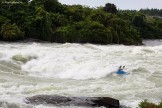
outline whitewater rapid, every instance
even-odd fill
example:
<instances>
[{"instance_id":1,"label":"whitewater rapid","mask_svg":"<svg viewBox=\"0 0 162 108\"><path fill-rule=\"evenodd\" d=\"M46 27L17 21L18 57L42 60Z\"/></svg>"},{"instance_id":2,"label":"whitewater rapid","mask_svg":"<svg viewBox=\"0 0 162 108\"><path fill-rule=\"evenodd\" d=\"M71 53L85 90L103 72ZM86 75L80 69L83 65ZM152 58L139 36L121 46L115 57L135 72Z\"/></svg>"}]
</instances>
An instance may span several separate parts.
<instances>
[{"instance_id":1,"label":"whitewater rapid","mask_svg":"<svg viewBox=\"0 0 162 108\"><path fill-rule=\"evenodd\" d=\"M23 107L28 108L34 107L34 106L25 104L24 99L29 96L40 94L45 94L52 95L54 94L66 96L106 96L115 98L120 100L121 104L132 107L137 107L139 102L144 101L142 100L147 99L152 102L158 102L162 100L162 40L155 40L153 41L149 40L143 42L147 45L139 46L111 45L104 45L82 44L73 44L67 43L63 44L49 43L36 43L32 42L28 43L7 43L1 42L0 45L0 106L19 106ZM129 72L129 75L122 76L114 74L120 65L126 66L125 71ZM35 107L46 108L51 106L42 105L40 106L35 106Z\"/></svg>"}]
</instances>

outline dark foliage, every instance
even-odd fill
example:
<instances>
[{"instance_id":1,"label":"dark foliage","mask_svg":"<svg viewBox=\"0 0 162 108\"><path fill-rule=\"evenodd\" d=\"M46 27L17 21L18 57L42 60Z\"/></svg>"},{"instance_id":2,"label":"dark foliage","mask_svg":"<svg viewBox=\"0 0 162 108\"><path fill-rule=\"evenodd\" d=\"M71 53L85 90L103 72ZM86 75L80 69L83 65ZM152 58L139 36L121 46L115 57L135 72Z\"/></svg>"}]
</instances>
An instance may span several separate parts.
<instances>
[{"instance_id":1,"label":"dark foliage","mask_svg":"<svg viewBox=\"0 0 162 108\"><path fill-rule=\"evenodd\" d=\"M104 10L109 13L117 13L118 12L116 6L114 4L108 3L106 4L105 5Z\"/></svg>"},{"instance_id":2,"label":"dark foliage","mask_svg":"<svg viewBox=\"0 0 162 108\"><path fill-rule=\"evenodd\" d=\"M149 102L146 100L142 101L139 105L139 108L162 108L162 102L158 104L155 104L151 102Z\"/></svg>"},{"instance_id":3,"label":"dark foliage","mask_svg":"<svg viewBox=\"0 0 162 108\"><path fill-rule=\"evenodd\" d=\"M33 0L29 2L29 0L9 0L6 2L0 0L0 39L2 40L13 41L26 38L33 38L53 42L58 42L62 43L67 42L76 43L87 43L108 44L112 43L119 44L142 44L142 38L152 39L153 38L162 38L162 19L159 17L145 16L143 10L140 10L140 12L132 10L118 10L114 4L109 3L105 4L105 7L91 8L79 5L63 5L56 0Z\"/></svg>"}]
</instances>

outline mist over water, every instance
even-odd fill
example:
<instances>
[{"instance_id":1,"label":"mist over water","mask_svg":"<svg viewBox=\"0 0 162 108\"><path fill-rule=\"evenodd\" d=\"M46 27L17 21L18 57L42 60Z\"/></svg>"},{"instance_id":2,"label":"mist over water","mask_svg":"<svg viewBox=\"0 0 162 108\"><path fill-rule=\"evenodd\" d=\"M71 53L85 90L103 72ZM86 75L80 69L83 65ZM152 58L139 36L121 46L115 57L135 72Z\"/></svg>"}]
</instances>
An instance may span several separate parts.
<instances>
[{"instance_id":1,"label":"mist over water","mask_svg":"<svg viewBox=\"0 0 162 108\"><path fill-rule=\"evenodd\" d=\"M106 96L115 98L120 100L121 104L132 107L137 107L138 103L146 99L153 102L158 102L162 100L162 40L144 40L145 46L135 46L113 45L104 45L82 44L73 44L65 43L67 44L31 43L1 43L0 46L0 106L11 105L21 106L26 107L34 107L31 105L26 105L24 101L25 97L41 94L71 96ZM115 74L115 72L121 64L125 66L125 71L129 72L129 75L120 76ZM47 108L48 107L43 105L38 107L43 107Z\"/></svg>"}]
</instances>

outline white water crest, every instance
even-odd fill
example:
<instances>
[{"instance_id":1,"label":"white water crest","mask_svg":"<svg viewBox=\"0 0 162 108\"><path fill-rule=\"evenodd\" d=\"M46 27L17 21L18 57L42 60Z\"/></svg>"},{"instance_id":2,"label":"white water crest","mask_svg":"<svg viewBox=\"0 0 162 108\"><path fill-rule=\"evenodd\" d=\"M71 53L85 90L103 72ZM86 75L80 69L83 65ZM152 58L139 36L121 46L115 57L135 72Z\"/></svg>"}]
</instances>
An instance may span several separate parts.
<instances>
[{"instance_id":1,"label":"white water crest","mask_svg":"<svg viewBox=\"0 0 162 108\"><path fill-rule=\"evenodd\" d=\"M104 45L82 44L72 44L68 43L64 44L48 43L7 43L1 42L0 45L0 106L18 106L28 108L34 107L34 106L25 104L24 99L29 96L33 96L39 94L43 94L54 95L54 94L66 96L100 96L106 96L114 98L119 99L121 104L134 108L138 106L138 103L146 99L152 102L160 102L162 98L162 40L147 40L143 42L147 45L139 46L111 45ZM130 73L128 75L116 75L115 72L121 64L122 65L125 66L125 71ZM44 105L40 105L36 107L43 107L47 108L48 106Z\"/></svg>"}]
</instances>

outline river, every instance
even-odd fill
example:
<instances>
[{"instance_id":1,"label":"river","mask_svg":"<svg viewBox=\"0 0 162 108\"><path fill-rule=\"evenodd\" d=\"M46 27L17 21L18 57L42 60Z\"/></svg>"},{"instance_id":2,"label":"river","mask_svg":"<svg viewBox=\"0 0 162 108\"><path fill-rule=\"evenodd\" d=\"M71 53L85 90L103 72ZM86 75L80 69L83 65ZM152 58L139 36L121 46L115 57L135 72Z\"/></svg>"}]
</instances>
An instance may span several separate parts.
<instances>
[{"instance_id":1,"label":"river","mask_svg":"<svg viewBox=\"0 0 162 108\"><path fill-rule=\"evenodd\" d=\"M108 45L80 44L73 44L67 43L63 44L49 43L36 43L32 42L26 43L9 43L1 42L0 45L0 106L3 107L8 108L12 106L14 108L34 108L32 107L41 108L50 108L55 106L39 105L31 105L25 104L25 98L39 94L57 95L66 96L88 96L93 97L100 96L98 97L104 96L113 97L111 98L119 99L121 104L134 108L138 106L138 103L146 99L152 102L160 102L162 99L162 40L145 40L143 46ZM120 65L125 66L125 71L129 72L129 75L117 75L114 73Z\"/></svg>"}]
</instances>

